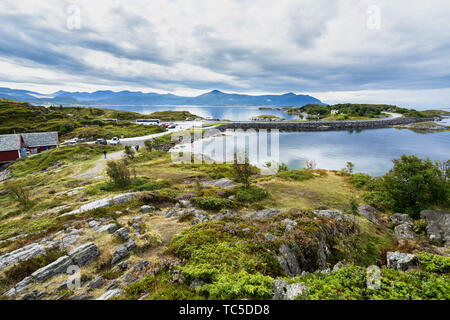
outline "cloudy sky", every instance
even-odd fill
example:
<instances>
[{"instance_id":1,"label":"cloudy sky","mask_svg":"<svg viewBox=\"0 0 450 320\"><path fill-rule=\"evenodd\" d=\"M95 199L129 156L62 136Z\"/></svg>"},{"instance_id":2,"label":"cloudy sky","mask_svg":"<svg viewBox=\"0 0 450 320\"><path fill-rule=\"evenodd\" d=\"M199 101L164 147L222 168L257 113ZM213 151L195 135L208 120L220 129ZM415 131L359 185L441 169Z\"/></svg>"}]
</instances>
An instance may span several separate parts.
<instances>
[{"instance_id":1,"label":"cloudy sky","mask_svg":"<svg viewBox=\"0 0 450 320\"><path fill-rule=\"evenodd\" d=\"M450 105L450 0L276 0L129 0L125 1L105 0L75 0L71 1L51 0L0 0L0 86L49 93L62 89L70 91L127 90L195 95L214 89L252 94L293 92L311 94L325 102L366 102L395 103L406 106L438 107Z\"/></svg>"}]
</instances>

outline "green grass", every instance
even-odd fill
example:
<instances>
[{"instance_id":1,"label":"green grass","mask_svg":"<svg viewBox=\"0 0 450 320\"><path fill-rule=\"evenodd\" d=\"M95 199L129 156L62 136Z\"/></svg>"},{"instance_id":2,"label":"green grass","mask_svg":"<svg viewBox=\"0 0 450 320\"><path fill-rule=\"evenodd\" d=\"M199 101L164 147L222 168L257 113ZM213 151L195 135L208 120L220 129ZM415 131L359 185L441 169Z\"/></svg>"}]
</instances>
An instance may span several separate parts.
<instances>
[{"instance_id":1,"label":"green grass","mask_svg":"<svg viewBox=\"0 0 450 320\"><path fill-rule=\"evenodd\" d=\"M103 154L103 150L109 152L120 150L120 146L89 145L85 144L81 144L76 146L66 146L42 152L27 158L20 159L10 167L12 174L16 177L21 177L28 174L39 172L54 165L59 161L80 162L91 160L96 157Z\"/></svg>"},{"instance_id":2,"label":"green grass","mask_svg":"<svg viewBox=\"0 0 450 320\"><path fill-rule=\"evenodd\" d=\"M102 126L94 125L86 127L80 127L65 135L64 138L68 139L75 138L83 138L93 140L100 138L108 139L112 139L113 137L126 138L132 137L143 136L164 132L166 130L160 126L152 125L141 125L125 122L120 122Z\"/></svg>"},{"instance_id":3,"label":"green grass","mask_svg":"<svg viewBox=\"0 0 450 320\"><path fill-rule=\"evenodd\" d=\"M153 113L149 115L145 115L133 112L87 107L50 107L34 106L28 103L13 101L5 99L0 99L0 134L7 134L31 132L46 132L53 131L58 132L61 136L74 137L81 136L79 137L110 138L123 135L126 137L151 134L157 132L162 132L151 126L141 126L131 123L105 121L105 119L112 119L133 121L139 119L149 119L158 118L162 120L184 120L188 117L199 118L187 111L166 111Z\"/></svg>"}]
</instances>

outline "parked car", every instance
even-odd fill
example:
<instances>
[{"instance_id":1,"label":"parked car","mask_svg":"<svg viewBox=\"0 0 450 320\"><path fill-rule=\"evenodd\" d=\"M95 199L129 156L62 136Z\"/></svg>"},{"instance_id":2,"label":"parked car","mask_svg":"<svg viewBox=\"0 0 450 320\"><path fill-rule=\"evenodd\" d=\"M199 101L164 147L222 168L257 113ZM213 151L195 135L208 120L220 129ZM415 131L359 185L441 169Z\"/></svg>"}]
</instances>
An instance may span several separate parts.
<instances>
[{"instance_id":1,"label":"parked car","mask_svg":"<svg viewBox=\"0 0 450 320\"><path fill-rule=\"evenodd\" d=\"M120 145L120 139L116 137L115 137L111 140L110 144L113 145Z\"/></svg>"},{"instance_id":2,"label":"parked car","mask_svg":"<svg viewBox=\"0 0 450 320\"><path fill-rule=\"evenodd\" d=\"M107 145L107 141L105 139L101 138L102 139L97 139L95 143L95 144L106 145Z\"/></svg>"},{"instance_id":3,"label":"parked car","mask_svg":"<svg viewBox=\"0 0 450 320\"><path fill-rule=\"evenodd\" d=\"M169 124L167 128L169 129L173 129L177 127L177 124L172 123L170 124Z\"/></svg>"}]
</instances>

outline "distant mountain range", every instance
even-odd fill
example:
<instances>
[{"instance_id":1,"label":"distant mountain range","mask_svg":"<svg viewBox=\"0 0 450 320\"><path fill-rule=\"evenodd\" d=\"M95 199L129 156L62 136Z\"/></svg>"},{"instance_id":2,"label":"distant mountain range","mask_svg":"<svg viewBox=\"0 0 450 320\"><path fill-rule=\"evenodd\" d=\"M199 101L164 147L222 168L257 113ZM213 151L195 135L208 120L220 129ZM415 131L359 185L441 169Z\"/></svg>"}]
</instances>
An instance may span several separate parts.
<instances>
[{"instance_id":1,"label":"distant mountain range","mask_svg":"<svg viewBox=\"0 0 450 320\"><path fill-rule=\"evenodd\" d=\"M302 106L308 104L323 104L320 100L308 95L297 95L293 93L289 93L280 95L265 95L255 96L239 94L229 94L216 90L194 97L188 97L178 96L171 94L162 94L125 91L115 92L111 91L81 92L73 92L59 91L52 94L41 94L37 92L4 88L0 88L0 98L29 102L33 104L45 105L86 106L133 106L156 105L247 105L256 106L260 105L285 106Z\"/></svg>"}]
</instances>

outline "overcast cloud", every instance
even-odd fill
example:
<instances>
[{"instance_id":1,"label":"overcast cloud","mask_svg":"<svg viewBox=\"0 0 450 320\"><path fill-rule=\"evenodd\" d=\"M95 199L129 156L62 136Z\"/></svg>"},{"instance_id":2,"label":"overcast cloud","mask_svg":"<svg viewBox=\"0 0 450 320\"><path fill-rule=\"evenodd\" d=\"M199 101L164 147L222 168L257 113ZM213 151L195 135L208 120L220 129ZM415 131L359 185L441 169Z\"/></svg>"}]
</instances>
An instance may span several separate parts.
<instances>
[{"instance_id":1,"label":"overcast cloud","mask_svg":"<svg viewBox=\"0 0 450 320\"><path fill-rule=\"evenodd\" d=\"M21 89L28 89L48 93L61 89L71 91L92 91L100 89L123 90L136 90L194 95L213 89L219 89L227 92L258 93L308 93L326 102L379 102L413 106L430 107L449 106L450 96L450 4L448 0L382 0L378 1L344 0L139 0L118 1L77 0L71 1L49 0L1 0L0 8L0 86ZM366 22L377 22L376 15L366 13L373 4L380 9L380 29L369 28ZM67 22L77 20L77 7L80 9L80 29L69 28Z\"/></svg>"}]
</instances>

